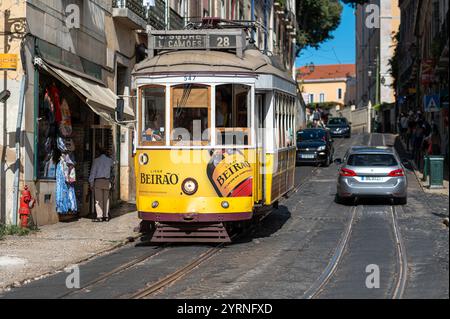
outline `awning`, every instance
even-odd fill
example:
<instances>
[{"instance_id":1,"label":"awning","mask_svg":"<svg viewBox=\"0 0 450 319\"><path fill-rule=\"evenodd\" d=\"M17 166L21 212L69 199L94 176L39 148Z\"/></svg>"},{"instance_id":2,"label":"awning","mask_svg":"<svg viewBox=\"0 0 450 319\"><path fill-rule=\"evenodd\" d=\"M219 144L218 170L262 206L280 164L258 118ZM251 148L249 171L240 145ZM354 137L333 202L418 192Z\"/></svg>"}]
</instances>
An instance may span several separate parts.
<instances>
[{"instance_id":1,"label":"awning","mask_svg":"<svg viewBox=\"0 0 450 319\"><path fill-rule=\"evenodd\" d=\"M118 97L115 93L108 88L92 80L87 79L56 67L47 63L40 58L35 58L35 64L36 64L55 77L67 86L75 90L77 94L92 110L94 112L109 122L116 124L120 124L115 119L115 113L116 101ZM134 120L134 111L129 107L124 107L124 112L125 120Z\"/></svg>"}]
</instances>

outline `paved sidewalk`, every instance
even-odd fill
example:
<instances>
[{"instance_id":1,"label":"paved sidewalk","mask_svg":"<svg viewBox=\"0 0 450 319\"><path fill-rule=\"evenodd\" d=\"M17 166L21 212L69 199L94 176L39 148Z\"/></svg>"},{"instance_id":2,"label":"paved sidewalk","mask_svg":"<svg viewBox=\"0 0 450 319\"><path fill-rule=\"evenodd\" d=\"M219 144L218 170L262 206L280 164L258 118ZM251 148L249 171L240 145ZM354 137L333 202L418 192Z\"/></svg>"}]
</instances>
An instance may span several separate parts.
<instances>
[{"instance_id":1,"label":"paved sidewalk","mask_svg":"<svg viewBox=\"0 0 450 319\"><path fill-rule=\"evenodd\" d=\"M419 184L424 192L430 194L449 196L449 181L444 179L443 184L444 187L440 189L430 189L428 180L423 180L423 174L418 168L415 162L411 158L411 154L406 151L406 145L402 139L397 135L385 135L390 137L390 142L393 143L389 145L395 145L396 148L399 154L408 158L412 166L412 169ZM444 170L446 169L444 166Z\"/></svg>"},{"instance_id":2,"label":"paved sidewalk","mask_svg":"<svg viewBox=\"0 0 450 319\"><path fill-rule=\"evenodd\" d=\"M63 269L69 265L79 263L92 257L106 252L127 242L127 238L138 236L133 230L140 221L137 216L135 205L131 204L123 204L110 212L113 218L108 222L94 223L89 219L83 218L73 222L41 226L39 231L26 236L6 236L0 243L0 291L12 285L19 285L25 281L43 276Z\"/></svg>"}]
</instances>

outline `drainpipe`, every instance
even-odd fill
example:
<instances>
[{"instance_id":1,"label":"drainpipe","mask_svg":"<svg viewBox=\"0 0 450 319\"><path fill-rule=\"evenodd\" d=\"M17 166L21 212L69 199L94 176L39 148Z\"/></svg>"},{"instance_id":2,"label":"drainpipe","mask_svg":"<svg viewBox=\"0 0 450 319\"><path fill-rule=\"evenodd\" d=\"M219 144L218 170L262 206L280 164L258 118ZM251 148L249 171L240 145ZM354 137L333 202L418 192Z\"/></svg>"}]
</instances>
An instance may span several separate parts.
<instances>
[{"instance_id":1,"label":"drainpipe","mask_svg":"<svg viewBox=\"0 0 450 319\"><path fill-rule=\"evenodd\" d=\"M16 158L15 165L13 189L13 213L12 224L17 226L18 214L19 185L20 169L20 153L21 149L20 143L23 114L24 109L25 93L25 88L27 81L27 72L26 57L24 41L22 41L21 45L20 56L22 64L23 74L20 85L19 107L16 127L15 142ZM37 116L36 114L33 116Z\"/></svg>"},{"instance_id":2,"label":"drainpipe","mask_svg":"<svg viewBox=\"0 0 450 319\"><path fill-rule=\"evenodd\" d=\"M170 7L169 0L165 0L165 30L169 30L169 21Z\"/></svg>"},{"instance_id":3,"label":"drainpipe","mask_svg":"<svg viewBox=\"0 0 450 319\"><path fill-rule=\"evenodd\" d=\"M268 46L267 42L268 40L268 32L269 28L268 23L268 9L269 7L268 0L264 0L264 39L264 54L267 54Z\"/></svg>"},{"instance_id":4,"label":"drainpipe","mask_svg":"<svg viewBox=\"0 0 450 319\"><path fill-rule=\"evenodd\" d=\"M251 19L252 23L254 23L255 17L255 4L254 0L251 0ZM254 28L252 28L251 37L253 41L254 44L255 42L255 32Z\"/></svg>"},{"instance_id":5,"label":"drainpipe","mask_svg":"<svg viewBox=\"0 0 450 319\"><path fill-rule=\"evenodd\" d=\"M25 80L26 74L25 72L21 80L20 87L19 110L17 120L15 139L15 144L16 156L14 176L14 186L13 209L13 215L12 224L17 225L18 206L19 188L20 166L20 147L21 127L23 115L24 104L25 84Z\"/></svg>"}]
</instances>

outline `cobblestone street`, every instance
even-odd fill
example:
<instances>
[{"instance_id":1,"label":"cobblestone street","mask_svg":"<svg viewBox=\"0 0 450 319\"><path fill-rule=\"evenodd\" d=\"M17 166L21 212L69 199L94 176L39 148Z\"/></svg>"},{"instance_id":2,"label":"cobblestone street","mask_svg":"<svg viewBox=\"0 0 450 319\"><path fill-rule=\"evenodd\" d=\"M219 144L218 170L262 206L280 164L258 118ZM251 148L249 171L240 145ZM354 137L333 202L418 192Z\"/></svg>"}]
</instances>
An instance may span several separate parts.
<instances>
[{"instance_id":1,"label":"cobblestone street","mask_svg":"<svg viewBox=\"0 0 450 319\"><path fill-rule=\"evenodd\" d=\"M154 298L296 298L306 298L333 258L350 222L352 229L336 268L327 282L313 297L318 298L392 298L398 277L399 268L392 224L391 203L362 200L356 206L343 206L334 202L336 166L326 167L313 168L306 166L298 166L296 174L298 191L282 201L279 206L251 232L226 247L172 284L147 296ZM81 290L70 291L65 286L66 273L59 273L2 294L5 298L38 296L48 298L118 298L129 297L147 285L158 281L210 249L210 245L183 245L155 246L140 242L127 244L122 247L80 264ZM425 194L410 170L408 174L410 200L406 206L395 206L399 230L404 242L407 268L403 298L448 298L448 229L442 222L443 216L448 216L448 196ZM88 257L89 252L113 246L130 235L135 218L135 212L112 220L109 224L94 225L91 231L95 236L79 240L76 247L55 245L53 259L58 250L72 256L70 263L75 262L75 256ZM368 135L356 135L349 140L336 140L339 147L338 156L350 146L371 142L376 145L382 141L379 134L369 139ZM381 285L380 289L369 289L365 286L366 268L370 263L380 266ZM82 227L92 225L81 222L66 225L68 237ZM15 247L19 245L14 238L9 238L0 245ZM10 272L17 272L23 265L10 266ZM394 137L388 135L384 139L388 145ZM54 267L61 267L65 264L62 258ZM46 228L39 235L52 235ZM124 268L125 265L138 259L136 263ZM100 282L95 279L104 276ZM83 250L84 254L76 253Z\"/></svg>"}]
</instances>

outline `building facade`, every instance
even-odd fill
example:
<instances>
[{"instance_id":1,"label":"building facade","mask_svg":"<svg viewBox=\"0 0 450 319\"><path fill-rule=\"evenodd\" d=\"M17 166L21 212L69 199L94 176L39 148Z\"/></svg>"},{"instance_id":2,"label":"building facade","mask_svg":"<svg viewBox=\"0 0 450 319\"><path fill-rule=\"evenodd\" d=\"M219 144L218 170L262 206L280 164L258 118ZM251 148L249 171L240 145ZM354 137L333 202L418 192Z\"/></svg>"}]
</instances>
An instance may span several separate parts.
<instances>
[{"instance_id":1,"label":"building facade","mask_svg":"<svg viewBox=\"0 0 450 319\"><path fill-rule=\"evenodd\" d=\"M372 0L363 5L358 5L356 9L356 76L357 80L356 87L356 107L374 106L375 111L374 118L381 124L385 131L390 131L395 122L395 113L394 109L395 95L395 91L393 87L393 79L390 71L391 67L389 62L393 55L395 46L395 35L398 31L400 20L400 11L398 1L384 0Z\"/></svg>"},{"instance_id":2,"label":"building facade","mask_svg":"<svg viewBox=\"0 0 450 319\"><path fill-rule=\"evenodd\" d=\"M316 65L313 69L307 66L299 68L297 71L297 79L299 84L299 88L304 98L305 102L309 105L313 105L317 103L334 103L338 106L353 105L355 98L355 64L334 64L332 65Z\"/></svg>"},{"instance_id":3,"label":"building facade","mask_svg":"<svg viewBox=\"0 0 450 319\"><path fill-rule=\"evenodd\" d=\"M114 204L135 199L135 185L132 154L134 106L134 92L131 81L131 73L135 64L146 58L147 29L180 29L192 27L193 23L208 23L208 19L201 21L205 17L213 17L256 26L251 36L258 48L279 61L279 65L295 73L295 1L207 0L196 1L186 0L84 0L44 2L36 0L16 1L0 1L0 67L13 58L17 65L2 72L3 79L0 85L1 170L0 185L0 223L17 223L19 217L17 204L20 192L27 184L36 200L32 218L35 224L40 225L58 222L66 214L58 214L58 165L61 155L67 154L65 164L69 163L65 178L71 179L74 195L69 213L74 209L83 217L93 212L93 200L89 192L88 178L91 164L99 148L106 149L114 159L115 188L112 195ZM126 123L119 123L115 117L115 104L120 97L124 100Z\"/></svg>"},{"instance_id":4,"label":"building facade","mask_svg":"<svg viewBox=\"0 0 450 319\"><path fill-rule=\"evenodd\" d=\"M398 55L398 76L396 89L398 98L397 105L397 112L421 111L430 124L436 124L441 135L441 153L446 156L447 164L449 159L448 150L448 87L449 47L448 38L449 2L442 0L427 0L423 1L413 0L401 0L400 5L402 19L399 32L397 49Z\"/></svg>"}]
</instances>

